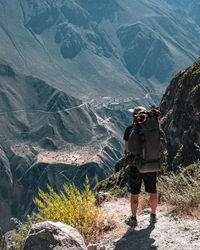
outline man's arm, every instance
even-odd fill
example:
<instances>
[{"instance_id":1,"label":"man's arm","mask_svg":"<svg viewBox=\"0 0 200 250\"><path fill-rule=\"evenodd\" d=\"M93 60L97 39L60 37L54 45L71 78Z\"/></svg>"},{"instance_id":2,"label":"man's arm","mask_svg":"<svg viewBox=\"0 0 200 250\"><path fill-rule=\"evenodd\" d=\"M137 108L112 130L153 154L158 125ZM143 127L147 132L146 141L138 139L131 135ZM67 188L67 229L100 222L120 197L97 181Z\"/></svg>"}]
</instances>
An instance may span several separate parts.
<instances>
[{"instance_id":1,"label":"man's arm","mask_svg":"<svg viewBox=\"0 0 200 250\"><path fill-rule=\"evenodd\" d=\"M126 152L130 152L128 148L128 141L125 140L125 150Z\"/></svg>"},{"instance_id":2,"label":"man's arm","mask_svg":"<svg viewBox=\"0 0 200 250\"><path fill-rule=\"evenodd\" d=\"M123 139L124 139L125 143L125 149L126 153L130 152L128 148L128 138L131 131L133 127L132 125L128 127L127 127L125 131Z\"/></svg>"}]
</instances>

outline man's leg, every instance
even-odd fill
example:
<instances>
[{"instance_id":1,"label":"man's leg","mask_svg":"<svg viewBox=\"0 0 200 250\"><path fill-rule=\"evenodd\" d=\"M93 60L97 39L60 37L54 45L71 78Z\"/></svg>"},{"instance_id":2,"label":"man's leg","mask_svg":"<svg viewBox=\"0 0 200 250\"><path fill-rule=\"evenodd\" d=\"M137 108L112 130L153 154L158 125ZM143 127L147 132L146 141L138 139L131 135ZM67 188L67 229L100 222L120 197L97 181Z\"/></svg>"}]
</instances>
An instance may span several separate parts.
<instances>
[{"instance_id":1,"label":"man's leg","mask_svg":"<svg viewBox=\"0 0 200 250\"><path fill-rule=\"evenodd\" d=\"M135 227L136 225L137 227L137 221L136 217L138 205L138 194L140 193L141 183L142 180L140 174L137 169L133 166L131 166L130 169L130 173L129 184L131 189L131 193L130 204L131 208L132 216L125 221L126 223L127 224Z\"/></svg>"},{"instance_id":2,"label":"man's leg","mask_svg":"<svg viewBox=\"0 0 200 250\"><path fill-rule=\"evenodd\" d=\"M158 198L157 193L150 193L150 202L151 212L152 214L156 214L156 210L158 203Z\"/></svg>"},{"instance_id":3,"label":"man's leg","mask_svg":"<svg viewBox=\"0 0 200 250\"><path fill-rule=\"evenodd\" d=\"M141 175L137 169L136 167L132 166L130 168L130 174L129 183L131 190L131 197L130 201L132 216L135 217L137 213L138 203L138 195L140 192L142 181Z\"/></svg>"},{"instance_id":4,"label":"man's leg","mask_svg":"<svg viewBox=\"0 0 200 250\"><path fill-rule=\"evenodd\" d=\"M131 196L131 206L132 216L135 217L137 213L138 203L138 194L134 195L133 193Z\"/></svg>"},{"instance_id":5,"label":"man's leg","mask_svg":"<svg viewBox=\"0 0 200 250\"><path fill-rule=\"evenodd\" d=\"M158 198L156 188L157 176L156 172L152 172L154 173L149 173L143 174L143 178L145 186L145 191L149 193L150 195L150 204L151 210L150 221L151 223L155 223L157 221L156 214L156 210L158 202Z\"/></svg>"},{"instance_id":6,"label":"man's leg","mask_svg":"<svg viewBox=\"0 0 200 250\"><path fill-rule=\"evenodd\" d=\"M138 194L131 194L131 198L130 201L132 216L126 219L125 222L128 225L132 227L136 227L137 225L137 219L136 217L138 205Z\"/></svg>"}]
</instances>

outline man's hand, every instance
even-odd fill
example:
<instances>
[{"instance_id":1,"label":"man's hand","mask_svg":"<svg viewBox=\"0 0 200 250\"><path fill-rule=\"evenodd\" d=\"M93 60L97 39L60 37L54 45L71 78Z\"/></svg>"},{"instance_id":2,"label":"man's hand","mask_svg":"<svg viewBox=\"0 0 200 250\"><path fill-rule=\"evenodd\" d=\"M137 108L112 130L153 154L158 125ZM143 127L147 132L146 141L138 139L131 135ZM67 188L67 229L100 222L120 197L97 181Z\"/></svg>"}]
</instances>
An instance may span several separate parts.
<instances>
[{"instance_id":1,"label":"man's hand","mask_svg":"<svg viewBox=\"0 0 200 250\"><path fill-rule=\"evenodd\" d=\"M133 165L134 163L134 158L135 158L133 154L131 152L127 152L125 153L126 157L126 160L128 165Z\"/></svg>"}]
</instances>

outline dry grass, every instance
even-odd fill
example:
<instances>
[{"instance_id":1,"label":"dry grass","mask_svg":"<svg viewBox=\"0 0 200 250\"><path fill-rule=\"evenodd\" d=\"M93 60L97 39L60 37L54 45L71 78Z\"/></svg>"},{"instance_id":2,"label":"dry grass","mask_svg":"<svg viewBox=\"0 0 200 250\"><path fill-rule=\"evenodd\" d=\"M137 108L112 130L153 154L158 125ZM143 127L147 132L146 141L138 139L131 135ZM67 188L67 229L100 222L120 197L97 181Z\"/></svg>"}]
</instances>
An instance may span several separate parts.
<instances>
[{"instance_id":1,"label":"dry grass","mask_svg":"<svg viewBox=\"0 0 200 250\"><path fill-rule=\"evenodd\" d=\"M28 217L28 221L23 223L16 221L18 230L14 237L14 240L16 244L16 249L19 250L23 249L23 246L27 235L30 228L33 223L45 221L49 220L55 222L59 221L63 223L71 226L77 229L84 238L86 244L89 242L98 240L105 231L110 230L115 226L111 218L105 214L102 213L101 208L95 205L95 197L96 193L90 190L90 186L87 178L86 177L85 189L81 192L73 185L63 185L63 190L59 193L55 192L49 185L48 188L49 192L46 193L39 189L38 198L34 198L34 202L39 212L34 212L32 217Z\"/></svg>"},{"instance_id":2,"label":"dry grass","mask_svg":"<svg viewBox=\"0 0 200 250\"><path fill-rule=\"evenodd\" d=\"M82 236L84 237L86 242L100 237L101 234L105 229L109 222L105 215L101 212L101 208L95 205L95 197L96 193L90 190L90 186L87 177L86 179L85 188L82 193L76 188L74 184L67 186L65 183L63 186L63 190L59 194L54 191L49 185L48 187L49 193L45 193L41 190L38 191L39 198L35 198L34 201L39 213L34 215L38 217L39 221L44 221L49 220L54 222L59 221L65 224L67 224L77 229Z\"/></svg>"},{"instance_id":3,"label":"dry grass","mask_svg":"<svg viewBox=\"0 0 200 250\"><path fill-rule=\"evenodd\" d=\"M139 212L143 210L146 208L150 207L150 198L149 194L142 192L141 192L139 196L138 213Z\"/></svg>"},{"instance_id":4,"label":"dry grass","mask_svg":"<svg viewBox=\"0 0 200 250\"><path fill-rule=\"evenodd\" d=\"M194 218L195 217L200 220L200 209L192 209L191 214Z\"/></svg>"},{"instance_id":5,"label":"dry grass","mask_svg":"<svg viewBox=\"0 0 200 250\"><path fill-rule=\"evenodd\" d=\"M194 217L199 218L200 212L200 164L197 163L192 165L185 169L181 169L178 173L171 173L167 175L161 176L159 179L158 187L161 197L160 201L171 206L178 212L185 215L196 216Z\"/></svg>"}]
</instances>

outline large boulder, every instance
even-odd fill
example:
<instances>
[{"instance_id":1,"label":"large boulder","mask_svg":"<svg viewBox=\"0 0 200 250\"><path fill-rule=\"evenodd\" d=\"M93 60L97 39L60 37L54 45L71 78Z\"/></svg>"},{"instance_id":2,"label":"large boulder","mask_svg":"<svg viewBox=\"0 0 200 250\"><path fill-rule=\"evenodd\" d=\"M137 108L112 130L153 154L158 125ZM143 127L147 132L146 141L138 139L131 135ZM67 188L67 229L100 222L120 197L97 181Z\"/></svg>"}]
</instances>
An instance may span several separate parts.
<instances>
[{"instance_id":1,"label":"large boulder","mask_svg":"<svg viewBox=\"0 0 200 250\"><path fill-rule=\"evenodd\" d=\"M76 229L70 226L64 224L60 222L56 222L46 221L44 222L43 222L32 225L24 245L24 250L46 250L50 249L61 250L85 250L87 249L82 236L80 235Z\"/></svg>"}]
</instances>

